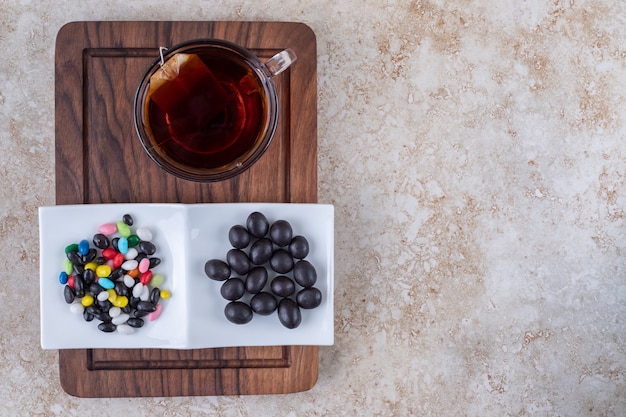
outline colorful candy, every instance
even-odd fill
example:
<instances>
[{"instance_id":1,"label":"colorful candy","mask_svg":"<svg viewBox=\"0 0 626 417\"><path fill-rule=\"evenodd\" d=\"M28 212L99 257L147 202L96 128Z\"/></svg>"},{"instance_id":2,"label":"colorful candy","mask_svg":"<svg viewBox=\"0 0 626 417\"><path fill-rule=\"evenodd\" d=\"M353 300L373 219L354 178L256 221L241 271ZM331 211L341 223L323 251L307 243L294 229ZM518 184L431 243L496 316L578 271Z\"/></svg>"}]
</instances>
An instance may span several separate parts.
<instances>
[{"instance_id":1,"label":"colorful candy","mask_svg":"<svg viewBox=\"0 0 626 417\"><path fill-rule=\"evenodd\" d=\"M140 273L144 273L149 270L150 266L150 260L147 258L143 258L139 263L138 267L140 272Z\"/></svg>"},{"instance_id":2,"label":"colorful candy","mask_svg":"<svg viewBox=\"0 0 626 417\"><path fill-rule=\"evenodd\" d=\"M111 266L107 264L103 264L96 267L95 272L97 277L109 277L111 274L112 270Z\"/></svg>"},{"instance_id":3,"label":"colorful candy","mask_svg":"<svg viewBox=\"0 0 626 417\"><path fill-rule=\"evenodd\" d=\"M149 284L152 278L153 273L152 272L151 270L147 270L147 271L141 274L140 277L140 283L141 283L145 286Z\"/></svg>"},{"instance_id":4,"label":"colorful candy","mask_svg":"<svg viewBox=\"0 0 626 417\"><path fill-rule=\"evenodd\" d=\"M163 275L154 273L152 269L158 266L162 261L154 256L157 247L151 242L152 234L148 228L139 228L133 233L132 228L134 221L131 215L125 214L121 221L106 223L99 226L91 241L84 239L77 243L71 243L65 247L65 260L58 279L63 288L63 297L73 313L82 315L85 321L99 320L98 328L104 332L118 332L122 334L130 334L144 325L143 317L148 316L149 321L157 320L163 309L161 300L169 299L171 295L170 291L158 288L164 281Z\"/></svg>"},{"instance_id":5,"label":"colorful candy","mask_svg":"<svg viewBox=\"0 0 626 417\"><path fill-rule=\"evenodd\" d=\"M63 271L68 275L72 274L73 270L73 263L68 259L66 259L64 264L64 268Z\"/></svg>"},{"instance_id":6,"label":"colorful candy","mask_svg":"<svg viewBox=\"0 0 626 417\"><path fill-rule=\"evenodd\" d=\"M130 228L127 224L122 221L118 221L117 224L117 230L120 235L125 238L128 238L131 234Z\"/></svg>"},{"instance_id":7,"label":"colorful candy","mask_svg":"<svg viewBox=\"0 0 626 417\"><path fill-rule=\"evenodd\" d=\"M86 294L81 300L81 304L85 307L87 307L93 304L94 302L94 298L92 295Z\"/></svg>"},{"instance_id":8,"label":"colorful candy","mask_svg":"<svg viewBox=\"0 0 626 417\"><path fill-rule=\"evenodd\" d=\"M87 255L88 252L90 248L90 245L88 241L86 240L81 240L78 245L78 253L80 253L82 255Z\"/></svg>"},{"instance_id":9,"label":"colorful candy","mask_svg":"<svg viewBox=\"0 0 626 417\"><path fill-rule=\"evenodd\" d=\"M136 235L130 235L128 238L128 243L130 248L137 246L140 241L140 238Z\"/></svg>"},{"instance_id":10,"label":"colorful candy","mask_svg":"<svg viewBox=\"0 0 626 417\"><path fill-rule=\"evenodd\" d=\"M101 278L98 280L98 284L103 288L106 289L113 289L115 285L111 280L105 277L98 275Z\"/></svg>"},{"instance_id":11,"label":"colorful candy","mask_svg":"<svg viewBox=\"0 0 626 417\"><path fill-rule=\"evenodd\" d=\"M120 237L117 243L118 249L118 251L122 254L126 254L129 248L129 246L128 241L126 237Z\"/></svg>"},{"instance_id":12,"label":"colorful candy","mask_svg":"<svg viewBox=\"0 0 626 417\"><path fill-rule=\"evenodd\" d=\"M153 321L159 318L160 315L162 310L162 307L159 303L156 307L156 310L148 314L148 319L149 321Z\"/></svg>"},{"instance_id":13,"label":"colorful candy","mask_svg":"<svg viewBox=\"0 0 626 417\"><path fill-rule=\"evenodd\" d=\"M163 275L159 274L153 274L152 280L150 281L150 285L153 287L159 287L163 284L164 280L164 279Z\"/></svg>"},{"instance_id":14,"label":"colorful candy","mask_svg":"<svg viewBox=\"0 0 626 417\"><path fill-rule=\"evenodd\" d=\"M125 259L125 258L124 254L120 253L118 253L114 256L113 261L113 267L114 269L118 268L124 263Z\"/></svg>"},{"instance_id":15,"label":"colorful candy","mask_svg":"<svg viewBox=\"0 0 626 417\"><path fill-rule=\"evenodd\" d=\"M78 251L78 244L74 243L75 244L71 244L67 246L66 245L65 252L66 254L70 252L74 252Z\"/></svg>"},{"instance_id":16,"label":"colorful candy","mask_svg":"<svg viewBox=\"0 0 626 417\"><path fill-rule=\"evenodd\" d=\"M109 236L114 234L117 232L117 228L116 224L110 223L106 224L104 224L99 227L98 230L102 235Z\"/></svg>"}]
</instances>

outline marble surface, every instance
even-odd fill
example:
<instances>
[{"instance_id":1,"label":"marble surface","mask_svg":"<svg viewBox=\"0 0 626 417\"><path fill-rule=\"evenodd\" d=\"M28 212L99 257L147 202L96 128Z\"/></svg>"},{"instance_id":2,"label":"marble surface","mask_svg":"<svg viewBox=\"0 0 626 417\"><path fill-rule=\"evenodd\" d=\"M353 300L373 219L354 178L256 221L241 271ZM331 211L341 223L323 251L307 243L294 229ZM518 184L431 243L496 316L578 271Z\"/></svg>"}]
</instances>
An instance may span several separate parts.
<instances>
[{"instance_id":1,"label":"marble surface","mask_svg":"<svg viewBox=\"0 0 626 417\"><path fill-rule=\"evenodd\" d=\"M624 416L626 405L626 3L616 0L363 0L232 0L130 1L0 0L0 139L0 232L2 265L0 355L0 402L6 415L97 415L346 416ZM59 384L57 353L39 348L37 206L54 204L54 39L61 25L73 20L273 20L306 22L317 34L319 97L319 200L336 206L336 343L320 349L320 375L316 386L306 393L278 396L123 399L80 399L65 395Z\"/></svg>"}]
</instances>

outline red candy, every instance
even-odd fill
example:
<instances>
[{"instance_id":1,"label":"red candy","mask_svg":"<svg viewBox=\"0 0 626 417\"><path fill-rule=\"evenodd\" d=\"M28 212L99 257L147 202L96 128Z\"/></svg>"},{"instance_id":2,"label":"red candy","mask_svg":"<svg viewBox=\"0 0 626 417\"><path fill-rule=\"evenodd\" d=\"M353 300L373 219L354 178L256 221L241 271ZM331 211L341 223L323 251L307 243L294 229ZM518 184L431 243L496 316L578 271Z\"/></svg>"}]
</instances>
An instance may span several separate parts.
<instances>
[{"instance_id":1,"label":"red candy","mask_svg":"<svg viewBox=\"0 0 626 417\"><path fill-rule=\"evenodd\" d=\"M102 251L102 256L107 259L113 259L116 255L118 253L115 249L111 248L107 248Z\"/></svg>"},{"instance_id":2,"label":"red candy","mask_svg":"<svg viewBox=\"0 0 626 417\"><path fill-rule=\"evenodd\" d=\"M118 268L124 263L125 259L124 255L120 253L117 253L113 258L113 269L117 269Z\"/></svg>"},{"instance_id":3,"label":"red candy","mask_svg":"<svg viewBox=\"0 0 626 417\"><path fill-rule=\"evenodd\" d=\"M140 282L144 285L148 285L152 278L153 274L151 270L149 270L141 274L140 278Z\"/></svg>"}]
</instances>

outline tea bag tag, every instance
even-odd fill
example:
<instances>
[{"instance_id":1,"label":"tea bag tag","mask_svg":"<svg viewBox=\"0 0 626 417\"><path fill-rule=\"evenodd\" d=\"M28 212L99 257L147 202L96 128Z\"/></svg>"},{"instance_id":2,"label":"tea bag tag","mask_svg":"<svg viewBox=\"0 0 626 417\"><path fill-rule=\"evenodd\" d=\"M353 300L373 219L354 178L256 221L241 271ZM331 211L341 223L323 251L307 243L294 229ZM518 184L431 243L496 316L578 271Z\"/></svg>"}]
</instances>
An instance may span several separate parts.
<instances>
[{"instance_id":1,"label":"tea bag tag","mask_svg":"<svg viewBox=\"0 0 626 417\"><path fill-rule=\"evenodd\" d=\"M165 62L163 51L168 49L160 46L159 52L161 58L160 67L150 78L150 82L149 93L152 93L157 90L169 81L175 81L180 74L182 66L193 59L191 54L176 53Z\"/></svg>"}]
</instances>

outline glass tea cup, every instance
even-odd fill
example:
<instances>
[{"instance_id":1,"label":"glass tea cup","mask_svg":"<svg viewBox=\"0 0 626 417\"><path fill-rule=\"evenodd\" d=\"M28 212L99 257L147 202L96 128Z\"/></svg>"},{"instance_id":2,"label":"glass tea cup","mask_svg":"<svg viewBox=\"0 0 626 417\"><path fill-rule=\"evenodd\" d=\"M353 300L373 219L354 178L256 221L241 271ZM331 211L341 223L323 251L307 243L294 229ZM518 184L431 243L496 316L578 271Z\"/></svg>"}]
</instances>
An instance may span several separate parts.
<instances>
[{"instance_id":1,"label":"glass tea cup","mask_svg":"<svg viewBox=\"0 0 626 417\"><path fill-rule=\"evenodd\" d=\"M161 48L161 56L150 66L137 89L134 102L134 118L136 132L146 152L155 163L169 173L186 180L207 182L224 180L236 176L251 167L263 154L271 142L276 131L279 107L276 89L273 78L289 67L297 58L291 49L282 50L264 63L247 49L228 41L213 39L204 39L182 43L163 54L165 48Z\"/></svg>"}]
</instances>

